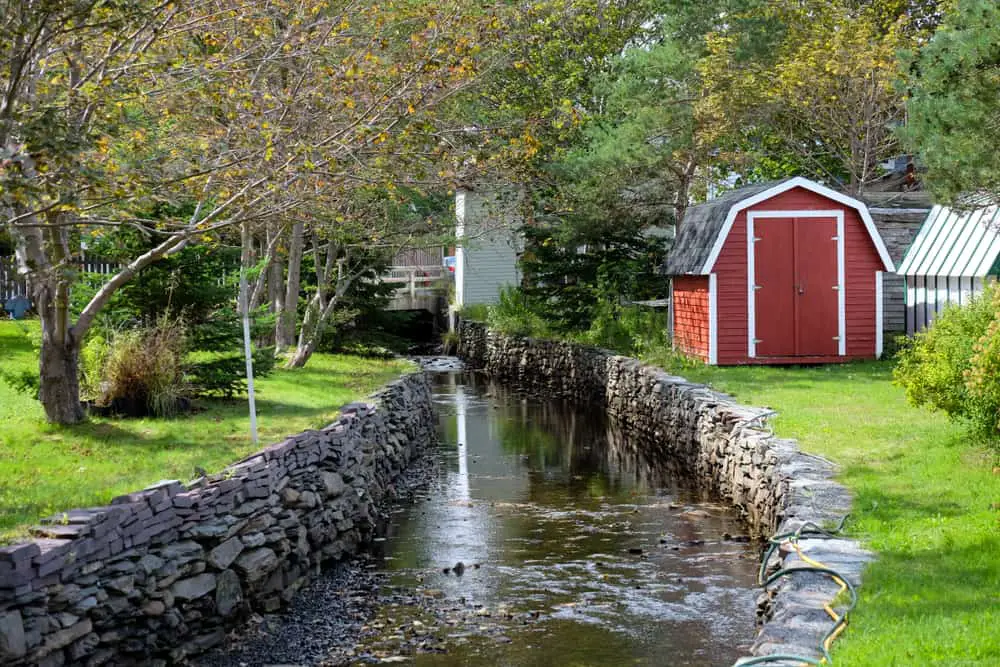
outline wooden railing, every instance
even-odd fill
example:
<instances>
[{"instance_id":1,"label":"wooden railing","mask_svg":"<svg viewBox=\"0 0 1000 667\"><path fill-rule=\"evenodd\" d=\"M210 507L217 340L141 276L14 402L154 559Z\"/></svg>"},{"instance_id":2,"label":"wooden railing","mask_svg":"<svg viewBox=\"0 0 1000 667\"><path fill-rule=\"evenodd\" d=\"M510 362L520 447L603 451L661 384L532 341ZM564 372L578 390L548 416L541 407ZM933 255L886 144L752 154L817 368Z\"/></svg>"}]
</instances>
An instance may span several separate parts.
<instances>
[{"instance_id":1,"label":"wooden railing","mask_svg":"<svg viewBox=\"0 0 1000 667\"><path fill-rule=\"evenodd\" d=\"M450 273L446 267L440 266L393 266L383 274L381 280L386 283L398 283L400 290L408 290L411 296L415 296L418 287L429 287L442 279L450 277Z\"/></svg>"}]
</instances>

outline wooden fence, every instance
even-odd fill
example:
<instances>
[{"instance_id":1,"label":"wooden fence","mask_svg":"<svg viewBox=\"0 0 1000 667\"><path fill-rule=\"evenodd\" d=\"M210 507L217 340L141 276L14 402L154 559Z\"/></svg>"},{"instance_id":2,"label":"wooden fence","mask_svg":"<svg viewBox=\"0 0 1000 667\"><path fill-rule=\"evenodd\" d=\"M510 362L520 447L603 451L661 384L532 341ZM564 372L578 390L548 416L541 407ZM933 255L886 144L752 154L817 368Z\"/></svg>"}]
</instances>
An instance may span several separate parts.
<instances>
[{"instance_id":1,"label":"wooden fence","mask_svg":"<svg viewBox=\"0 0 1000 667\"><path fill-rule=\"evenodd\" d=\"M29 297L26 281L17 273L16 260L13 255L0 256L0 306L8 300L16 296ZM119 270L120 265L100 258L84 257L77 265L78 269L83 272L105 275L111 275Z\"/></svg>"},{"instance_id":2,"label":"wooden fence","mask_svg":"<svg viewBox=\"0 0 1000 667\"><path fill-rule=\"evenodd\" d=\"M27 292L25 282L17 273L15 260L14 256L0 256L0 306L9 299L18 296L27 296Z\"/></svg>"}]
</instances>

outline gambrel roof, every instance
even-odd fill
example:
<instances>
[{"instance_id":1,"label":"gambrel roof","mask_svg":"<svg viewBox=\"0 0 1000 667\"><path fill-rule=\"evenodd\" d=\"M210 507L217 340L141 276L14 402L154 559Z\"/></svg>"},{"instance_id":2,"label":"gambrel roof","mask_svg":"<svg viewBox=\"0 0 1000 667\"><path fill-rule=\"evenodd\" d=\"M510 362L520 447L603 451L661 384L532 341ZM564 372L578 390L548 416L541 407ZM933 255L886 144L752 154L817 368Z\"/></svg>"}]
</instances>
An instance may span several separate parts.
<instances>
[{"instance_id":1,"label":"gambrel roof","mask_svg":"<svg viewBox=\"0 0 1000 667\"><path fill-rule=\"evenodd\" d=\"M757 184L730 191L715 199L689 208L685 215L673 246L665 261L662 272L667 275L705 275L710 274L738 212L797 187L802 188L857 210L878 252L887 271L894 271L894 265L865 203L802 177L794 178Z\"/></svg>"},{"instance_id":2,"label":"gambrel roof","mask_svg":"<svg viewBox=\"0 0 1000 667\"><path fill-rule=\"evenodd\" d=\"M699 274L707 259L733 205L743 200L782 183L772 181L744 187L727 192L714 199L688 208L685 214L674 244L664 264L663 273L670 275Z\"/></svg>"}]
</instances>

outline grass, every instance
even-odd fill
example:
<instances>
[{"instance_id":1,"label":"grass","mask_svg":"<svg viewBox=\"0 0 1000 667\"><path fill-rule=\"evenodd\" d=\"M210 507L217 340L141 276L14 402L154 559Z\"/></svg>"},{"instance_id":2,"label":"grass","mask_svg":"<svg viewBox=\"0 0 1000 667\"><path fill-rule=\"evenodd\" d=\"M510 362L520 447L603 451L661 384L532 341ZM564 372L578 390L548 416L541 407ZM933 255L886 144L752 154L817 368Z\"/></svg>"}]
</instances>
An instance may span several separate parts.
<instances>
[{"instance_id":1,"label":"grass","mask_svg":"<svg viewBox=\"0 0 1000 667\"><path fill-rule=\"evenodd\" d=\"M212 400L199 402L199 412L172 419L116 419L96 418L79 426L61 427L46 424L40 403L0 382L0 543L25 536L25 525L61 510L104 504L114 496L141 488L162 479L192 480L196 466L213 473L259 448L250 443L246 400ZM409 362L336 355L315 354L305 369L279 370L257 382L257 407L261 447L303 429L322 427L333 420L340 406L366 395L410 368ZM7 372L37 369L37 354L17 323L0 321L0 368ZM36 330L38 323L27 323Z\"/></svg>"},{"instance_id":2,"label":"grass","mask_svg":"<svg viewBox=\"0 0 1000 667\"><path fill-rule=\"evenodd\" d=\"M773 423L779 436L797 438L803 450L827 457L843 466L838 478L854 493L854 513L848 524L849 532L879 554L877 561L870 565L864 579L860 601L847 632L835 643L834 664L858 666L1000 665L1000 507L1000 471L995 454L970 442L965 428L942 415L907 405L902 390L891 384L891 363L877 362L802 368L756 367L715 368L682 364L666 357L664 366L694 381L708 383L747 404L771 407L780 413Z\"/></svg>"}]
</instances>

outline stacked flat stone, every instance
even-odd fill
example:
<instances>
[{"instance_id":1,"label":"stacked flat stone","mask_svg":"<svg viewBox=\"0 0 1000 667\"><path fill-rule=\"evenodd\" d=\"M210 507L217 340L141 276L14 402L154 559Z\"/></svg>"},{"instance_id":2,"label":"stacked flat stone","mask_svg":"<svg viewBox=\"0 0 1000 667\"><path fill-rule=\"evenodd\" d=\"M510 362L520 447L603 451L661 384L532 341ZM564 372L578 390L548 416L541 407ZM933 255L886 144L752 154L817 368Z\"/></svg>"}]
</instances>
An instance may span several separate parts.
<instances>
[{"instance_id":1,"label":"stacked flat stone","mask_svg":"<svg viewBox=\"0 0 1000 667\"><path fill-rule=\"evenodd\" d=\"M738 510L754 537L768 537L776 533L793 531L808 522L821 526L836 525L850 511L851 499L846 489L834 480L835 467L826 460L800 452L795 441L776 438L765 423L772 411L739 405L729 396L610 351L558 341L537 340L490 331L480 323L465 321L460 326L459 354L469 368L481 370L500 382L541 398L557 398L600 406L653 457L683 471ZM761 629L750 653L755 656L784 653L819 658L821 641L834 624L821 606L835 596L840 587L825 575L799 573L783 578L757 600ZM870 554L847 539L802 539L800 547L809 558L831 565L857 586ZM794 551L782 550L769 565L768 572L805 565Z\"/></svg>"},{"instance_id":2,"label":"stacked flat stone","mask_svg":"<svg viewBox=\"0 0 1000 667\"><path fill-rule=\"evenodd\" d=\"M337 420L322 430L303 432L234 464L220 474L186 485L171 480L113 500L110 506L67 511L44 521L30 542L0 548L0 663L5 665L120 664L164 664L180 662L215 645L253 612L273 612L287 604L304 584L319 574L324 563L352 554L372 537L381 502L394 496L394 480L419 450L433 440L435 425L428 380L420 373L392 382L366 402L346 406Z\"/></svg>"}]
</instances>

